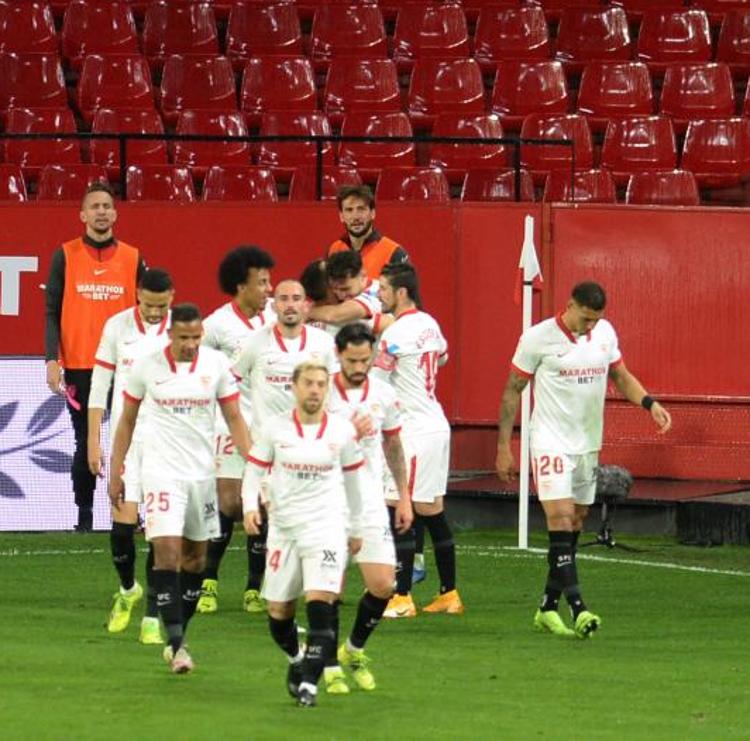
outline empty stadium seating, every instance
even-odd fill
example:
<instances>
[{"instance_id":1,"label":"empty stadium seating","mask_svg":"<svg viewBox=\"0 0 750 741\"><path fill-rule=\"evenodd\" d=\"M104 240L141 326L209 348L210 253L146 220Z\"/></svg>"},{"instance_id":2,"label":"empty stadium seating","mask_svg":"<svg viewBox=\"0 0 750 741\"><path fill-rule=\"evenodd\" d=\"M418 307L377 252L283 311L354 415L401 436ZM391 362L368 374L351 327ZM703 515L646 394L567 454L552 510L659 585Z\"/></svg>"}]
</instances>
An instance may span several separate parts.
<instances>
[{"instance_id":1,"label":"empty stadium seating","mask_svg":"<svg viewBox=\"0 0 750 741\"><path fill-rule=\"evenodd\" d=\"M549 202L562 202L615 203L617 199L615 182L609 170L586 170L573 173L562 171L552 171L547 178L543 196L543 200Z\"/></svg>"},{"instance_id":2,"label":"empty stadium seating","mask_svg":"<svg viewBox=\"0 0 750 741\"><path fill-rule=\"evenodd\" d=\"M49 164L42 169L39 178L37 189L37 200L44 200L81 201L88 186L94 182L107 182L106 172L103 167L93 164L69 164L65 165Z\"/></svg>"},{"instance_id":3,"label":"empty stadium seating","mask_svg":"<svg viewBox=\"0 0 750 741\"><path fill-rule=\"evenodd\" d=\"M47 2L33 2L29 0L25 2L13 2L6 0L0 3L0 53L16 52L21 53L35 53L56 54L59 49L53 15Z\"/></svg>"},{"instance_id":4,"label":"empty stadium seating","mask_svg":"<svg viewBox=\"0 0 750 741\"><path fill-rule=\"evenodd\" d=\"M190 171L187 167L175 167L171 165L133 165L128 168L126 181L127 195L128 200L137 201L152 200L163 201L192 202L196 200L194 186Z\"/></svg>"},{"instance_id":5,"label":"empty stadium seating","mask_svg":"<svg viewBox=\"0 0 750 741\"><path fill-rule=\"evenodd\" d=\"M345 185L358 185L363 182L359 174L354 168L338 166L324 166L322 172L320 200L335 200L339 188ZM307 201L318 200L317 181L317 167L300 167L295 170L291 178L288 195L290 201Z\"/></svg>"},{"instance_id":6,"label":"empty stadium seating","mask_svg":"<svg viewBox=\"0 0 750 741\"><path fill-rule=\"evenodd\" d=\"M711 60L711 43L709 22L706 13L699 9L683 9L679 10L649 11L644 13L638 38L636 58L647 63L653 72L662 72L667 64L678 62L705 62Z\"/></svg>"},{"instance_id":7,"label":"empty stadium seating","mask_svg":"<svg viewBox=\"0 0 750 741\"><path fill-rule=\"evenodd\" d=\"M745 75L750 73L750 6L746 9L731 11L727 13L722 24L718 40L716 54L716 60L728 64L735 75Z\"/></svg>"},{"instance_id":8,"label":"empty stadium seating","mask_svg":"<svg viewBox=\"0 0 750 741\"><path fill-rule=\"evenodd\" d=\"M332 59L337 57L358 58L386 58L388 51L388 47L383 18L377 5L329 5L323 4L315 12L310 38L310 58L316 68L324 70Z\"/></svg>"},{"instance_id":9,"label":"empty stadium seating","mask_svg":"<svg viewBox=\"0 0 750 741\"><path fill-rule=\"evenodd\" d=\"M534 201L534 185L530 174L525 170L520 170L520 197L516 199L516 173L514 169L506 168L502 169L490 169L468 170L462 187L461 196L462 201Z\"/></svg>"},{"instance_id":10,"label":"empty stadium seating","mask_svg":"<svg viewBox=\"0 0 750 741\"><path fill-rule=\"evenodd\" d=\"M624 10L618 7L572 7L567 3L562 11L558 30L556 58L572 69L579 70L586 62L627 60L631 58L632 48L627 16Z\"/></svg>"},{"instance_id":11,"label":"empty stadium seating","mask_svg":"<svg viewBox=\"0 0 750 741\"><path fill-rule=\"evenodd\" d=\"M312 166L316 163L317 149L315 142L279 142L267 141L260 144L257 161L260 166L270 168L278 180L288 180L296 168L303 166ZM303 112L299 113L281 112L265 112L262 117L259 134L263 136L330 136L332 132L328 118L320 112ZM333 164L333 149L330 142L323 142L320 146L324 164Z\"/></svg>"},{"instance_id":12,"label":"empty stadium seating","mask_svg":"<svg viewBox=\"0 0 750 741\"><path fill-rule=\"evenodd\" d=\"M17 165L9 164L0 164L0 201L5 202L23 202L28 200L26 184L21 169Z\"/></svg>"},{"instance_id":13,"label":"empty stadium seating","mask_svg":"<svg viewBox=\"0 0 750 741\"><path fill-rule=\"evenodd\" d=\"M434 204L447 203L450 199L450 193L448 181L442 171L434 168L404 167L384 169L378 179L375 194L377 200L384 201L426 201Z\"/></svg>"},{"instance_id":14,"label":"empty stadium seating","mask_svg":"<svg viewBox=\"0 0 750 741\"><path fill-rule=\"evenodd\" d=\"M684 170L670 170L666 171L651 171L633 174L629 180L626 192L626 203L673 206L696 206L700 204L700 197L698 188L695 178L692 173Z\"/></svg>"},{"instance_id":15,"label":"empty stadium seating","mask_svg":"<svg viewBox=\"0 0 750 741\"><path fill-rule=\"evenodd\" d=\"M539 6L530 5L526 6L489 6L482 9L476 27L474 56L484 71L491 71L497 61L510 61L548 59L550 55L550 36L543 9Z\"/></svg>"},{"instance_id":16,"label":"empty stadium seating","mask_svg":"<svg viewBox=\"0 0 750 741\"><path fill-rule=\"evenodd\" d=\"M10 53L0 55L0 118L4 119L4 110L12 107L47 108L66 108L68 101L62 67L59 59L56 54L23 54Z\"/></svg>"},{"instance_id":17,"label":"empty stadium seating","mask_svg":"<svg viewBox=\"0 0 750 741\"><path fill-rule=\"evenodd\" d=\"M549 172L560 169L568 171L572 168L586 170L593 168L593 146L591 134L586 118L577 114L546 115L542 114L531 114L524 120L521 130L521 137L525 139L558 139L571 141L573 145L526 144L521 147L521 161L523 166L529 170L537 183L542 183Z\"/></svg>"},{"instance_id":18,"label":"empty stadium seating","mask_svg":"<svg viewBox=\"0 0 750 741\"><path fill-rule=\"evenodd\" d=\"M219 136L226 137L230 140L220 142L178 141L174 142L173 161L175 165L189 167L194 177L199 180L204 176L207 169L215 164L250 164L250 144L244 141L230 141L232 137L247 136L247 129L243 116L237 111L189 110L180 113L177 121L176 134Z\"/></svg>"},{"instance_id":19,"label":"empty stadium seating","mask_svg":"<svg viewBox=\"0 0 750 741\"><path fill-rule=\"evenodd\" d=\"M245 166L220 166L216 165L209 169L204 180L202 196L204 201L257 201L276 202L278 198L275 179L272 173L269 169Z\"/></svg>"},{"instance_id":20,"label":"empty stadium seating","mask_svg":"<svg viewBox=\"0 0 750 741\"><path fill-rule=\"evenodd\" d=\"M719 188L737 185L747 170L748 158L749 126L750 120L737 117L722 119L692 121L688 126L683 146L681 162L682 168L693 172L700 187Z\"/></svg>"}]
</instances>

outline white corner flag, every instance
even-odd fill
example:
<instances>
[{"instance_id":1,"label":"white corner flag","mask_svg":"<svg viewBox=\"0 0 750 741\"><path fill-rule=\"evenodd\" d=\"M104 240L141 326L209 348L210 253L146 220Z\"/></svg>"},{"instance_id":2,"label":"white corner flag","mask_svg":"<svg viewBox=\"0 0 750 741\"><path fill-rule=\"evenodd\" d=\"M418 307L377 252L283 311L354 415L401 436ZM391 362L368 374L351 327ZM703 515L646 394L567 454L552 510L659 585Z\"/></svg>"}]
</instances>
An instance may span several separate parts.
<instances>
[{"instance_id":1,"label":"white corner flag","mask_svg":"<svg viewBox=\"0 0 750 741\"><path fill-rule=\"evenodd\" d=\"M526 331L531 326L532 316L533 289L535 282L539 284L543 280L534 242L534 217L526 214L524 224L524 238L521 252L516 289L516 304L522 302L522 331ZM530 402L531 386L529 383L521 394L521 425L520 442L518 542L519 549L528 549L528 510L530 461L529 444Z\"/></svg>"}]
</instances>

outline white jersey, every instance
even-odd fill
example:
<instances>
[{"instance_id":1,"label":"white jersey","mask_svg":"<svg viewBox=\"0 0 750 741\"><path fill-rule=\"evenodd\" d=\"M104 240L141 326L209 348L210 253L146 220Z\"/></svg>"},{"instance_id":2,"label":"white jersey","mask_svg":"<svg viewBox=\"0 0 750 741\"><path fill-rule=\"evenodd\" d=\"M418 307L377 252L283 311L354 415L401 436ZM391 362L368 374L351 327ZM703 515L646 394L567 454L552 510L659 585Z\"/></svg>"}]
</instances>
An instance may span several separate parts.
<instances>
[{"instance_id":1,"label":"white jersey","mask_svg":"<svg viewBox=\"0 0 750 741\"><path fill-rule=\"evenodd\" d=\"M622 360L615 331L610 323L602 318L586 336L574 337L558 316L538 323L523 333L512 361L513 369L526 378L534 378L534 409L531 420L531 444L535 451L557 451L570 454L583 454L599 450L602 444L603 412L609 368Z\"/></svg>"},{"instance_id":2,"label":"white jersey","mask_svg":"<svg viewBox=\"0 0 750 741\"><path fill-rule=\"evenodd\" d=\"M206 347L201 348L192 362L175 362L168 346L162 350L138 360L132 367L124 394L127 399L142 400L147 397L152 400L152 411L143 433L143 451L142 464L144 473L157 474L172 480L197 480L215 476L215 422L218 402L225 402L239 397L237 383L230 370L229 363L222 353Z\"/></svg>"},{"instance_id":3,"label":"white jersey","mask_svg":"<svg viewBox=\"0 0 750 741\"><path fill-rule=\"evenodd\" d=\"M201 344L223 352L232 365L237 360L247 339L258 329L275 323L276 315L270 303L261 312L251 319L244 314L235 301L230 301L221 306L203 320L204 335ZM248 427L252 421L250 388L248 382L244 379L239 382L240 400L240 410ZM218 422L219 430L226 431L226 425L221 414Z\"/></svg>"},{"instance_id":4,"label":"white jersey","mask_svg":"<svg viewBox=\"0 0 750 741\"><path fill-rule=\"evenodd\" d=\"M364 481L365 485L364 518L366 522L381 521L387 522L387 512L385 508L384 479L385 458L382 444L384 436L396 434L401 430L401 413L395 390L387 383L377 378L368 377L361 387L354 389L344 389L340 373L338 374L332 379L328 402L328 410L350 420L355 414L368 415L372 421L372 432L359 440L365 459Z\"/></svg>"},{"instance_id":5,"label":"white jersey","mask_svg":"<svg viewBox=\"0 0 750 741\"><path fill-rule=\"evenodd\" d=\"M88 406L91 408L106 409L110 385L114 377L114 384L110 417L110 429L113 435L122 413L123 395L130 370L136 360L164 348L169 342L167 331L169 320L169 314L158 324L144 324L137 307L132 307L113 315L105 323L96 353ZM140 437L141 429L149 413L148 403L140 410L134 436L137 441Z\"/></svg>"},{"instance_id":6,"label":"white jersey","mask_svg":"<svg viewBox=\"0 0 750 741\"><path fill-rule=\"evenodd\" d=\"M380 334L382 317L382 305L378 297L378 284L370 280L365 288L366 289L352 300L361 305L366 313L363 318L356 320L351 320L342 324L326 322L318 320L309 321L308 326L313 326L327 332L334 338L338 332L344 325L355 321L359 321L363 323L376 335Z\"/></svg>"},{"instance_id":7,"label":"white jersey","mask_svg":"<svg viewBox=\"0 0 750 741\"><path fill-rule=\"evenodd\" d=\"M337 367L333 340L328 334L316 328L303 325L300 336L293 339L283 337L277 325L265 327L254 333L245 343L241 353L233 367L233 371L239 381L249 385L252 402L252 430L258 429L273 415L291 411L294 405L292 390L292 374L298 364L308 361L321 362L332 373Z\"/></svg>"},{"instance_id":8,"label":"white jersey","mask_svg":"<svg viewBox=\"0 0 750 741\"><path fill-rule=\"evenodd\" d=\"M395 389L403 414L403 428L406 435L449 431L449 425L442 408L435 394L438 368L448 360L448 346L436 321L427 313L414 309L403 313L382 334L373 371L382 377L387 378Z\"/></svg>"},{"instance_id":9,"label":"white jersey","mask_svg":"<svg viewBox=\"0 0 750 741\"><path fill-rule=\"evenodd\" d=\"M358 470L364 463L362 451L356 441L356 431L349 421L337 415L325 413L320 424L301 425L296 409L267 419L257 440L253 444L248 461L256 466L271 470L269 494L271 524L276 528L304 539L305 535L321 531L346 530L348 509L341 473ZM361 508L350 525L355 532L361 528ZM245 509L254 508L252 502L245 502ZM254 494L243 490L243 499Z\"/></svg>"}]
</instances>

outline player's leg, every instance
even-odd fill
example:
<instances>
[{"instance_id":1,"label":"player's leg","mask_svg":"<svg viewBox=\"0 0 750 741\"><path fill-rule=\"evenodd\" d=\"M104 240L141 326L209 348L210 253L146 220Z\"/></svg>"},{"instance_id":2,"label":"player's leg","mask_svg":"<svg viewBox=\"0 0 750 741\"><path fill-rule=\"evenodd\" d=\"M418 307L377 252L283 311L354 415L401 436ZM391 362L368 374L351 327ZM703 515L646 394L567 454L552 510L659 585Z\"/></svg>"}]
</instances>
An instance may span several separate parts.
<instances>
[{"instance_id":1,"label":"player's leg","mask_svg":"<svg viewBox=\"0 0 750 741\"><path fill-rule=\"evenodd\" d=\"M327 655L324 666L323 677L326 693L331 694L348 694L350 689L347 683L345 674L338 658L336 651L334 650ZM334 649L338 644L340 629L340 608L343 603L342 599L345 588L345 574L336 597L332 604L331 627L333 634L333 641Z\"/></svg>"},{"instance_id":2,"label":"player's leg","mask_svg":"<svg viewBox=\"0 0 750 741\"><path fill-rule=\"evenodd\" d=\"M138 504L132 501L123 501L118 508L112 510L112 528L110 534L110 547L113 563L120 579L120 586L113 598L113 603L106 627L110 633L117 633L125 630L129 623L133 609L143 596L143 589L135 578L135 531L138 519Z\"/></svg>"},{"instance_id":3,"label":"player's leg","mask_svg":"<svg viewBox=\"0 0 750 741\"><path fill-rule=\"evenodd\" d=\"M251 613L261 613L265 611L265 606L261 597L260 592L265 571L267 547L268 525L267 516L264 509L262 510L263 520L259 535L247 536L246 544L248 563L248 575L243 602L245 611Z\"/></svg>"},{"instance_id":4,"label":"player's leg","mask_svg":"<svg viewBox=\"0 0 750 741\"><path fill-rule=\"evenodd\" d=\"M75 446L71 469L71 477L75 503L78 509L76 531L82 533L90 532L93 528L93 505L96 477L89 471L87 450L88 434L88 402L92 371L84 369L65 369L65 381L69 397L67 407L73 427Z\"/></svg>"},{"instance_id":5,"label":"player's leg","mask_svg":"<svg viewBox=\"0 0 750 741\"><path fill-rule=\"evenodd\" d=\"M384 613L385 618L394 619L416 617L417 611L411 595L415 549L415 535L413 527L404 533L398 533L395 524L395 502L389 499L387 508L392 536L394 541L396 558L395 574L396 584L395 591L388 604Z\"/></svg>"},{"instance_id":6,"label":"player's leg","mask_svg":"<svg viewBox=\"0 0 750 741\"><path fill-rule=\"evenodd\" d=\"M427 575L424 557L424 540L425 528L421 518L416 517L414 522L415 542L415 551L413 573L413 583L416 584L425 580Z\"/></svg>"},{"instance_id":7,"label":"player's leg","mask_svg":"<svg viewBox=\"0 0 750 741\"><path fill-rule=\"evenodd\" d=\"M142 644L152 645L165 643L162 637L157 604L157 594L153 576L154 566L154 555L153 546L150 542L145 565L146 595L146 604L144 616L142 619L139 640Z\"/></svg>"},{"instance_id":8,"label":"player's leg","mask_svg":"<svg viewBox=\"0 0 750 741\"><path fill-rule=\"evenodd\" d=\"M182 545L182 553L180 575L180 581L182 608L183 640L187 633L188 626L195 612L201 592L202 577L205 567L207 540L194 540L187 538L183 538Z\"/></svg>"}]
</instances>

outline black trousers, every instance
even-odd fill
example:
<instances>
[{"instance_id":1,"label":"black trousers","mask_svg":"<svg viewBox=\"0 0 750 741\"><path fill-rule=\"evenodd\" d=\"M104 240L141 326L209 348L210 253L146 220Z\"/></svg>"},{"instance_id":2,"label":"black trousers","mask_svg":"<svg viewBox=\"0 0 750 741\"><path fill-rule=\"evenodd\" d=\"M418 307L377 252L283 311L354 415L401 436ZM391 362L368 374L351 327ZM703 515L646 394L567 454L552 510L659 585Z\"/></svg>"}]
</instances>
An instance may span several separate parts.
<instances>
[{"instance_id":1,"label":"black trousers","mask_svg":"<svg viewBox=\"0 0 750 741\"><path fill-rule=\"evenodd\" d=\"M80 409L75 409L68 401L66 405L70 415L75 437L75 449L71 472L72 483L76 505L80 508L92 508L96 483L96 477L89 471L87 453L88 419L88 404L92 374L92 369L65 369L65 383L75 401L80 405Z\"/></svg>"}]
</instances>

